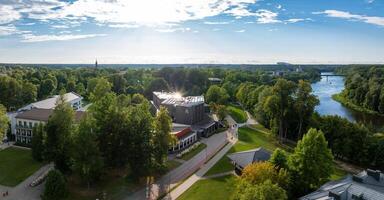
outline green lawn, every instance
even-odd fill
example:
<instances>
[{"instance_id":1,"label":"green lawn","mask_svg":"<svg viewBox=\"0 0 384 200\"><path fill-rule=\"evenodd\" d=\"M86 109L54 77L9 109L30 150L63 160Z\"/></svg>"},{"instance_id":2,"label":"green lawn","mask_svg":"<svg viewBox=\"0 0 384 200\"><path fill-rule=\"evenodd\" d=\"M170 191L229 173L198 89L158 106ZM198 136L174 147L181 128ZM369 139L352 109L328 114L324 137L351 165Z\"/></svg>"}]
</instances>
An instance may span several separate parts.
<instances>
[{"instance_id":1,"label":"green lawn","mask_svg":"<svg viewBox=\"0 0 384 200\"><path fill-rule=\"evenodd\" d=\"M288 153L293 152L293 148L289 146L279 144L276 139L271 135L264 132L271 132L267 129L267 131L263 130L263 132L256 130L254 125L253 129L246 127L239 128L239 141L229 150L227 154L237 152L244 151L260 147L262 147L272 152L278 147L288 152ZM233 166L227 156L225 156L219 160L205 175L206 176L226 172L233 170ZM335 170L331 178L332 180L336 180L346 175L346 172L344 171L335 164Z\"/></svg>"},{"instance_id":2,"label":"green lawn","mask_svg":"<svg viewBox=\"0 0 384 200\"><path fill-rule=\"evenodd\" d=\"M22 149L14 147L10 147L0 151L0 185L8 186L12 187L17 185L31 175L36 171L43 166L43 163L38 162L34 160L31 155L31 150Z\"/></svg>"},{"instance_id":3,"label":"green lawn","mask_svg":"<svg viewBox=\"0 0 384 200\"><path fill-rule=\"evenodd\" d=\"M198 144L200 145L191 151L185 154L180 158L183 160L188 160L190 159L200 152L204 149L206 148L206 144L200 143L202 144Z\"/></svg>"},{"instance_id":4,"label":"green lawn","mask_svg":"<svg viewBox=\"0 0 384 200\"><path fill-rule=\"evenodd\" d=\"M204 200L211 199L226 200L230 199L233 192L235 188L235 184L236 178L234 175L228 175L230 176L225 176L216 178L201 180L200 180L194 184L185 192L176 200Z\"/></svg>"},{"instance_id":5,"label":"green lawn","mask_svg":"<svg viewBox=\"0 0 384 200\"><path fill-rule=\"evenodd\" d=\"M233 105L228 105L227 108L229 115L238 123L245 123L247 120L247 115L241 107Z\"/></svg>"}]
</instances>

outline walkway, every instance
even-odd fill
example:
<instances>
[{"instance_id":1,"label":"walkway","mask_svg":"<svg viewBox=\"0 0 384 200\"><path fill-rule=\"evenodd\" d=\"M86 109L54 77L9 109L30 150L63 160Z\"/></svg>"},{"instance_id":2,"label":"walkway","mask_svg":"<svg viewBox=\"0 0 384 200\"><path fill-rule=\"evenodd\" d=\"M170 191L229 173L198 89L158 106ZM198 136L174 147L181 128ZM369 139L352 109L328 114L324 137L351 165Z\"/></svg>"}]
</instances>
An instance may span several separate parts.
<instances>
[{"instance_id":1,"label":"walkway","mask_svg":"<svg viewBox=\"0 0 384 200\"><path fill-rule=\"evenodd\" d=\"M234 170L232 171L226 172L215 174L209 176L205 176L200 179L208 179L220 177L230 175L235 175L235 171Z\"/></svg>"},{"instance_id":2,"label":"walkway","mask_svg":"<svg viewBox=\"0 0 384 200\"><path fill-rule=\"evenodd\" d=\"M202 142L208 146L205 149L189 160L185 162L181 165L175 169L169 172L158 180L152 186L149 190L150 199L157 199L160 194L165 193L171 189L175 187L181 182L198 170L208 161L210 157L216 154L227 142L227 130L218 134L212 135L211 137L202 139L201 143ZM148 199L148 192L146 188L140 190L125 198L126 200L133 199Z\"/></svg>"},{"instance_id":3,"label":"walkway","mask_svg":"<svg viewBox=\"0 0 384 200\"><path fill-rule=\"evenodd\" d=\"M4 198L5 197L0 196L0 200L37 200L41 199L40 194L41 196L44 187L44 183L34 187L30 187L29 184L33 182L35 180L42 174L49 170L53 169L53 164L49 164L42 167L32 175L22 182L15 187L11 188L10 187L6 188L8 192L8 196ZM0 186L0 192L6 192L2 190L5 189L5 188L6 187L2 188L4 186Z\"/></svg>"},{"instance_id":4,"label":"walkway","mask_svg":"<svg viewBox=\"0 0 384 200\"><path fill-rule=\"evenodd\" d=\"M204 165L194 174L176 188L169 193L164 199L167 199L172 200L176 199L183 193L190 188L193 184L199 180L204 178L203 175L214 165L223 157L236 142L238 140L234 140L229 143L222 149L210 160Z\"/></svg>"}]
</instances>

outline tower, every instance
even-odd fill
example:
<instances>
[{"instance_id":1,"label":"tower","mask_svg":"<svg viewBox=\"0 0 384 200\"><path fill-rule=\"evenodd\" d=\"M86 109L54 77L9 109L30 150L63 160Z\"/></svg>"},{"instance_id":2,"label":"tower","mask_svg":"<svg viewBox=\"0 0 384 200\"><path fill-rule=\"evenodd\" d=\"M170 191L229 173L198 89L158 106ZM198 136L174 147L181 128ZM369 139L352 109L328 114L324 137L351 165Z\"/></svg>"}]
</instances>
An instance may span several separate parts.
<instances>
[{"instance_id":1,"label":"tower","mask_svg":"<svg viewBox=\"0 0 384 200\"><path fill-rule=\"evenodd\" d=\"M95 69L99 68L98 67L98 63L96 58L95 65Z\"/></svg>"}]
</instances>

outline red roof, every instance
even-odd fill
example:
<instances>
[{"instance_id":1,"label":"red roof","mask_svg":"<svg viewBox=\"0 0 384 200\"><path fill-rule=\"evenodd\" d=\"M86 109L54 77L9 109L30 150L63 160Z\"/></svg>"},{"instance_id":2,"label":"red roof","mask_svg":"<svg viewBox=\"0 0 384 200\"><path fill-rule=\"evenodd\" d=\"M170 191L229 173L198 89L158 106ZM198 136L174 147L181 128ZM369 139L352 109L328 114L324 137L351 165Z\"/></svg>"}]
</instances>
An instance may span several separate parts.
<instances>
[{"instance_id":1,"label":"red roof","mask_svg":"<svg viewBox=\"0 0 384 200\"><path fill-rule=\"evenodd\" d=\"M192 130L191 127L187 127L189 128L186 128L177 133L176 132L176 136L179 140L180 139L189 133L193 131Z\"/></svg>"}]
</instances>

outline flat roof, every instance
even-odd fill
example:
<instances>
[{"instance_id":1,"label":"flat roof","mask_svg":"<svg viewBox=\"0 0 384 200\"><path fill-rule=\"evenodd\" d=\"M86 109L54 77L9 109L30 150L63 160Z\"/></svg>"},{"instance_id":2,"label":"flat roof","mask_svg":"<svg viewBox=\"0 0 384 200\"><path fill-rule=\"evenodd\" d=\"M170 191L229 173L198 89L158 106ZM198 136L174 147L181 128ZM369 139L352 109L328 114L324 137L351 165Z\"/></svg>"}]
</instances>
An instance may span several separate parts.
<instances>
[{"instance_id":1,"label":"flat roof","mask_svg":"<svg viewBox=\"0 0 384 200\"><path fill-rule=\"evenodd\" d=\"M153 94L157 96L160 100L164 100L160 103L162 104L171 105L188 106L192 106L202 104L204 103L204 96L191 96L183 97L179 94L181 93L173 92L153 92Z\"/></svg>"},{"instance_id":2,"label":"flat roof","mask_svg":"<svg viewBox=\"0 0 384 200\"><path fill-rule=\"evenodd\" d=\"M34 108L45 109L51 109L55 108L57 100L59 97L59 95L54 95L53 97L47 98L47 99L35 102L28 105L26 106L32 105L30 106ZM69 92L69 93L64 94L64 99L65 97L66 102L69 102L77 99L81 99L83 98L79 95L73 92ZM25 105L23 108L26 107Z\"/></svg>"},{"instance_id":3,"label":"flat roof","mask_svg":"<svg viewBox=\"0 0 384 200\"><path fill-rule=\"evenodd\" d=\"M33 108L33 109L21 112L22 113L17 114L15 118L20 119L32 120L41 121L47 122L49 118L52 114L54 110L52 109L45 109ZM80 121L80 119L84 116L85 112L83 111L75 111L75 121Z\"/></svg>"}]
</instances>

